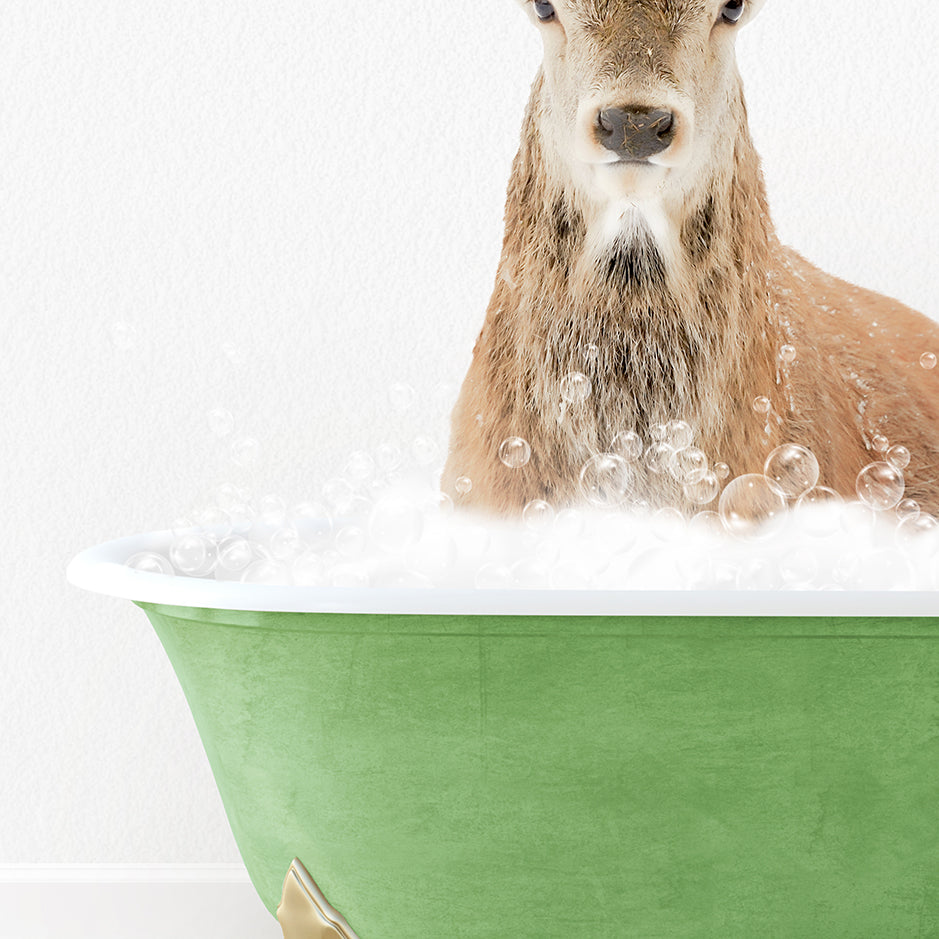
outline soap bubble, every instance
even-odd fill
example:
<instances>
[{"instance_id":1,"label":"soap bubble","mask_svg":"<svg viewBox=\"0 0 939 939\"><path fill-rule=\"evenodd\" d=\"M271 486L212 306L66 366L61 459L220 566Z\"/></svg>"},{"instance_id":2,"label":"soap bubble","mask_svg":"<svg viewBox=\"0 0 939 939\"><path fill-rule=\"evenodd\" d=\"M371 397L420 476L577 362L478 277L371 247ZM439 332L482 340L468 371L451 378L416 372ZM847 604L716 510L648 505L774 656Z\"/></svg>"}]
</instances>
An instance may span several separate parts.
<instances>
[{"instance_id":1,"label":"soap bubble","mask_svg":"<svg viewBox=\"0 0 939 939\"><path fill-rule=\"evenodd\" d=\"M901 445L896 445L889 448L886 455L886 461L897 469L902 471L908 467L911 459L910 451L905 447Z\"/></svg>"},{"instance_id":2,"label":"soap bubble","mask_svg":"<svg viewBox=\"0 0 939 939\"><path fill-rule=\"evenodd\" d=\"M939 522L930 514L920 511L915 515L911 515L904 518L897 527L896 534L896 539L898 543L909 546L915 544L917 550L921 550L924 537L929 536L935 537L939 530Z\"/></svg>"},{"instance_id":3,"label":"soap bubble","mask_svg":"<svg viewBox=\"0 0 939 939\"><path fill-rule=\"evenodd\" d=\"M215 559L214 549L206 537L200 533L192 532L181 534L174 539L170 547L169 557L174 567L182 573L192 576L199 576L209 573L214 565Z\"/></svg>"},{"instance_id":4,"label":"soap bubble","mask_svg":"<svg viewBox=\"0 0 939 939\"><path fill-rule=\"evenodd\" d=\"M136 553L126 560L126 566L136 570L151 573L170 575L174 573L173 565L167 558L157 552L146 551Z\"/></svg>"},{"instance_id":5,"label":"soap bubble","mask_svg":"<svg viewBox=\"0 0 939 939\"><path fill-rule=\"evenodd\" d=\"M713 470L718 479L721 481L728 479L731 473L729 465L723 462L718 462L714 464Z\"/></svg>"},{"instance_id":6,"label":"soap bubble","mask_svg":"<svg viewBox=\"0 0 939 939\"><path fill-rule=\"evenodd\" d=\"M258 518L263 524L275 527L283 524L286 516L286 505L283 499L279 495L273 494L267 494L260 498L258 504Z\"/></svg>"},{"instance_id":7,"label":"soap bubble","mask_svg":"<svg viewBox=\"0 0 939 939\"><path fill-rule=\"evenodd\" d=\"M665 426L665 432L664 441L668 443L674 450L679 451L690 447L693 441L693 431L691 427L687 422L680 420L670 420Z\"/></svg>"},{"instance_id":8,"label":"soap bubble","mask_svg":"<svg viewBox=\"0 0 939 939\"><path fill-rule=\"evenodd\" d=\"M867 539L873 530L876 523L876 513L869 505L860 501L851 501L844 504L839 516L839 523L842 530L850 536L861 539Z\"/></svg>"},{"instance_id":9,"label":"soap bubble","mask_svg":"<svg viewBox=\"0 0 939 939\"><path fill-rule=\"evenodd\" d=\"M937 357L934 353L926 352L920 358L920 365L925 369L930 370L936 367L937 361Z\"/></svg>"},{"instance_id":10,"label":"soap bubble","mask_svg":"<svg viewBox=\"0 0 939 939\"><path fill-rule=\"evenodd\" d=\"M798 499L796 505L798 512L797 517L802 530L811 535L822 537L833 533L840 528L840 512L844 499L835 491L825 486L815 486L802 494Z\"/></svg>"},{"instance_id":11,"label":"soap bubble","mask_svg":"<svg viewBox=\"0 0 939 939\"><path fill-rule=\"evenodd\" d=\"M620 456L610 453L601 453L591 458L583 467L580 474L580 486L582 494L592 505L600 507L616 506L623 503L633 488L633 474L626 461Z\"/></svg>"},{"instance_id":12,"label":"soap bubble","mask_svg":"<svg viewBox=\"0 0 939 939\"><path fill-rule=\"evenodd\" d=\"M237 572L245 569L254 560L254 554L251 545L245 538L238 536L232 536L220 542L217 549L218 567L226 571Z\"/></svg>"},{"instance_id":13,"label":"soap bubble","mask_svg":"<svg viewBox=\"0 0 939 939\"><path fill-rule=\"evenodd\" d=\"M376 464L373 458L366 452L362 450L357 450L352 453L347 460L342 475L350 480L360 483L364 482L369 479L374 475L376 468Z\"/></svg>"},{"instance_id":14,"label":"soap bubble","mask_svg":"<svg viewBox=\"0 0 939 939\"><path fill-rule=\"evenodd\" d=\"M365 550L367 543L366 533L356 525L348 525L340 528L335 537L335 547L344 558L351 559L360 556Z\"/></svg>"},{"instance_id":15,"label":"soap bubble","mask_svg":"<svg viewBox=\"0 0 939 939\"><path fill-rule=\"evenodd\" d=\"M400 450L396 445L385 443L379 446L376 450L376 462L383 472L391 472L399 468L402 464L402 455Z\"/></svg>"},{"instance_id":16,"label":"soap bubble","mask_svg":"<svg viewBox=\"0 0 939 939\"><path fill-rule=\"evenodd\" d=\"M286 525L277 529L270 537L270 550L275 559L283 561L290 561L300 554L306 546L301 538L297 529L292 526Z\"/></svg>"},{"instance_id":17,"label":"soap bubble","mask_svg":"<svg viewBox=\"0 0 939 939\"><path fill-rule=\"evenodd\" d=\"M872 449L877 452L881 453L887 450L890 446L888 438L881 434L875 434L872 439L871 442Z\"/></svg>"},{"instance_id":18,"label":"soap bubble","mask_svg":"<svg viewBox=\"0 0 939 939\"><path fill-rule=\"evenodd\" d=\"M356 494L353 485L347 480L341 477L334 477L326 481L322 488L322 494L328 506L335 515L348 515Z\"/></svg>"},{"instance_id":19,"label":"soap bubble","mask_svg":"<svg viewBox=\"0 0 939 939\"><path fill-rule=\"evenodd\" d=\"M252 584L284 585L290 583L290 576L289 569L283 564L268 558L262 558L249 565L243 573L241 578L242 582Z\"/></svg>"},{"instance_id":20,"label":"soap bubble","mask_svg":"<svg viewBox=\"0 0 939 939\"><path fill-rule=\"evenodd\" d=\"M395 382L389 388L389 401L393 410L399 414L404 414L412 407L416 396L415 390L409 384L401 382Z\"/></svg>"},{"instance_id":21,"label":"soap bubble","mask_svg":"<svg viewBox=\"0 0 939 939\"><path fill-rule=\"evenodd\" d=\"M260 453L260 443L254 436L240 436L233 441L231 445L231 455L234 462L238 465L244 467L248 467L256 462Z\"/></svg>"},{"instance_id":22,"label":"soap bubble","mask_svg":"<svg viewBox=\"0 0 939 939\"><path fill-rule=\"evenodd\" d=\"M667 437L667 426L663 423L656 423L650 426L649 435L650 440L657 442L665 442Z\"/></svg>"},{"instance_id":23,"label":"soap bubble","mask_svg":"<svg viewBox=\"0 0 939 939\"><path fill-rule=\"evenodd\" d=\"M455 480L454 487L457 493L461 495L467 495L472 490L473 486L472 480L466 476L460 476Z\"/></svg>"},{"instance_id":24,"label":"soap bubble","mask_svg":"<svg viewBox=\"0 0 939 939\"><path fill-rule=\"evenodd\" d=\"M490 562L481 566L476 573L474 581L476 588L484 590L501 589L511 589L514 585L514 578L510 568L502 564Z\"/></svg>"},{"instance_id":25,"label":"soap bubble","mask_svg":"<svg viewBox=\"0 0 939 939\"><path fill-rule=\"evenodd\" d=\"M123 321L113 321L109 327L109 333L110 339L115 348L121 351L127 351L135 345L136 339L136 330L129 324Z\"/></svg>"},{"instance_id":26,"label":"soap bubble","mask_svg":"<svg viewBox=\"0 0 939 939\"><path fill-rule=\"evenodd\" d=\"M902 521L909 518L917 518L920 514L920 506L914 499L903 499L898 504L896 508L897 517Z\"/></svg>"},{"instance_id":27,"label":"soap bubble","mask_svg":"<svg viewBox=\"0 0 939 939\"><path fill-rule=\"evenodd\" d=\"M420 539L423 529L423 518L419 510L406 499L389 497L378 501L371 512L368 524L368 531L374 543L383 550L393 553L401 551L414 544Z\"/></svg>"},{"instance_id":28,"label":"soap bubble","mask_svg":"<svg viewBox=\"0 0 939 939\"><path fill-rule=\"evenodd\" d=\"M255 520L256 514L252 506L246 502L231 504L227 510L231 523L232 531L236 533L243 534L247 533L253 525Z\"/></svg>"},{"instance_id":29,"label":"soap bubble","mask_svg":"<svg viewBox=\"0 0 939 939\"><path fill-rule=\"evenodd\" d=\"M209 411L206 416L211 432L218 437L224 437L228 435L233 431L235 423L234 418L231 411L223 408L216 408Z\"/></svg>"},{"instance_id":30,"label":"soap bubble","mask_svg":"<svg viewBox=\"0 0 939 939\"><path fill-rule=\"evenodd\" d=\"M505 466L511 469L517 469L523 467L529 462L531 455L531 448L528 442L520 437L510 437L503 441L499 448L498 454L501 461Z\"/></svg>"},{"instance_id":31,"label":"soap bubble","mask_svg":"<svg viewBox=\"0 0 939 939\"><path fill-rule=\"evenodd\" d=\"M643 443L638 434L634 431L623 431L615 436L609 450L629 462L633 462L639 459L643 453Z\"/></svg>"},{"instance_id":32,"label":"soap bubble","mask_svg":"<svg viewBox=\"0 0 939 939\"><path fill-rule=\"evenodd\" d=\"M856 483L857 494L861 501L879 512L893 508L902 500L905 485L903 475L896 467L886 462L874 462L865 467L858 475Z\"/></svg>"},{"instance_id":33,"label":"soap bubble","mask_svg":"<svg viewBox=\"0 0 939 939\"><path fill-rule=\"evenodd\" d=\"M645 467L651 472L655 474L660 474L666 471L673 452L672 448L666 442L659 442L651 445L646 451L643 460Z\"/></svg>"},{"instance_id":34,"label":"soap bubble","mask_svg":"<svg viewBox=\"0 0 939 939\"><path fill-rule=\"evenodd\" d=\"M711 472L706 472L701 478L693 482L684 483L683 491L687 499L697 505L704 505L712 502L720 490L720 483L715 473Z\"/></svg>"},{"instance_id":35,"label":"soap bubble","mask_svg":"<svg viewBox=\"0 0 939 939\"><path fill-rule=\"evenodd\" d=\"M352 564L341 564L334 567L329 574L329 579L332 586L345 589L360 589L369 587L369 575L365 570Z\"/></svg>"},{"instance_id":36,"label":"soap bubble","mask_svg":"<svg viewBox=\"0 0 939 939\"><path fill-rule=\"evenodd\" d=\"M577 539L584 532L585 520L580 510L572 508L566 508L556 513L554 524L554 533L563 541Z\"/></svg>"},{"instance_id":37,"label":"soap bubble","mask_svg":"<svg viewBox=\"0 0 939 939\"><path fill-rule=\"evenodd\" d=\"M786 501L763 475L747 474L738 477L728 484L721 495L719 503L719 513L727 531L736 536L753 540L769 537L779 529L785 520Z\"/></svg>"},{"instance_id":38,"label":"soap bubble","mask_svg":"<svg viewBox=\"0 0 939 939\"><path fill-rule=\"evenodd\" d=\"M796 499L816 485L819 477L819 464L813 453L806 448L793 444L786 444L774 449L769 455L764 465L764 474L770 483L775 488L786 498Z\"/></svg>"},{"instance_id":39,"label":"soap bubble","mask_svg":"<svg viewBox=\"0 0 939 939\"><path fill-rule=\"evenodd\" d=\"M304 501L294 506L290 511L288 517L289 523L296 529L303 540L314 550L319 550L326 547L332 536L333 524L326 506L316 502Z\"/></svg>"},{"instance_id":40,"label":"soap bubble","mask_svg":"<svg viewBox=\"0 0 939 939\"><path fill-rule=\"evenodd\" d=\"M216 541L229 535L233 530L232 519L229 513L217 506L209 506L195 513L194 522L202 529L204 534L212 541Z\"/></svg>"},{"instance_id":41,"label":"soap bubble","mask_svg":"<svg viewBox=\"0 0 939 939\"><path fill-rule=\"evenodd\" d=\"M672 453L668 459L668 471L677 482L692 484L699 482L708 473L708 463L706 455L698 448L688 446Z\"/></svg>"},{"instance_id":42,"label":"soap bubble","mask_svg":"<svg viewBox=\"0 0 939 939\"><path fill-rule=\"evenodd\" d=\"M818 573L818 560L814 552L804 546L800 546L785 553L779 562L779 572L783 581L791 585L810 585Z\"/></svg>"},{"instance_id":43,"label":"soap bubble","mask_svg":"<svg viewBox=\"0 0 939 939\"><path fill-rule=\"evenodd\" d=\"M547 502L543 500L532 500L524 507L522 515L525 526L528 530L536 532L544 532L549 530L554 520L555 514L553 507Z\"/></svg>"},{"instance_id":44,"label":"soap bubble","mask_svg":"<svg viewBox=\"0 0 939 939\"><path fill-rule=\"evenodd\" d=\"M568 374L561 380L560 391L562 400L569 404L582 404L591 395L592 385L589 378L582 373L574 371Z\"/></svg>"},{"instance_id":45,"label":"soap bubble","mask_svg":"<svg viewBox=\"0 0 939 939\"><path fill-rule=\"evenodd\" d=\"M439 452L437 443L430 437L421 435L417 437L412 441L411 451L417 465L423 467L429 466L434 463L438 456Z\"/></svg>"},{"instance_id":46,"label":"soap bubble","mask_svg":"<svg viewBox=\"0 0 939 939\"><path fill-rule=\"evenodd\" d=\"M763 414L768 414L771 409L771 403L769 398L765 396L759 396L754 399L752 406L755 412Z\"/></svg>"},{"instance_id":47,"label":"soap bubble","mask_svg":"<svg viewBox=\"0 0 939 939\"><path fill-rule=\"evenodd\" d=\"M323 586L326 582L326 565L323 559L318 553L311 551L306 551L295 558L292 563L291 570L293 582L299 586Z\"/></svg>"},{"instance_id":48,"label":"soap bubble","mask_svg":"<svg viewBox=\"0 0 939 939\"><path fill-rule=\"evenodd\" d=\"M791 364L797 358L797 351L794 345L786 344L779 349L779 361L785 365Z\"/></svg>"},{"instance_id":49,"label":"soap bubble","mask_svg":"<svg viewBox=\"0 0 939 939\"><path fill-rule=\"evenodd\" d=\"M453 514L455 508L452 498L446 493L439 491L434 493L430 503L431 511L434 511L441 516L449 516Z\"/></svg>"},{"instance_id":50,"label":"soap bubble","mask_svg":"<svg viewBox=\"0 0 939 939\"><path fill-rule=\"evenodd\" d=\"M724 536L724 528L719 513L712 511L706 510L696 513L692 518L688 527L689 532L693 534L708 537Z\"/></svg>"}]
</instances>

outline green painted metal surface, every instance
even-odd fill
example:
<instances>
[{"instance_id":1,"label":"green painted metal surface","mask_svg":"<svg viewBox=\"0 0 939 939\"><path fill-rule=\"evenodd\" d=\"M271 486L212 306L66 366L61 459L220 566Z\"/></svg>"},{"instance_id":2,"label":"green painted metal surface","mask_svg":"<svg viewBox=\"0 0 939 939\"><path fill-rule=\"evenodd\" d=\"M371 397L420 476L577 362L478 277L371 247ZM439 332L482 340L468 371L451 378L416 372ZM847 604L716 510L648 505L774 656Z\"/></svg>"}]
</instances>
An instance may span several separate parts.
<instances>
[{"instance_id":1,"label":"green painted metal surface","mask_svg":"<svg viewBox=\"0 0 939 939\"><path fill-rule=\"evenodd\" d=\"M530 939L656 937L939 937L939 619L761 619L373 616L212 611L142 604L156 629L188 698L243 858L264 904L274 911L289 862L296 855L362 939Z\"/></svg>"}]
</instances>

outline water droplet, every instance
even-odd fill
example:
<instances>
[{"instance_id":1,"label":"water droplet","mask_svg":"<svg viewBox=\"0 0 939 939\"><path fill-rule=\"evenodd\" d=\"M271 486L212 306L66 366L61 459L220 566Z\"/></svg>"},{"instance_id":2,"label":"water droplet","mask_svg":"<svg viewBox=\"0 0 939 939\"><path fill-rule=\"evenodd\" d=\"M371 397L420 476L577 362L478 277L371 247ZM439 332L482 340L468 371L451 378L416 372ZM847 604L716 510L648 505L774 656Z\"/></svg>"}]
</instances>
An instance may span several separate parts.
<instances>
[{"instance_id":1,"label":"water droplet","mask_svg":"<svg viewBox=\"0 0 939 939\"><path fill-rule=\"evenodd\" d=\"M725 527L732 535L753 540L769 537L779 529L785 520L786 503L784 498L763 475L749 474L738 477L728 484L721 495L719 506L719 512Z\"/></svg>"},{"instance_id":2,"label":"water droplet","mask_svg":"<svg viewBox=\"0 0 939 939\"><path fill-rule=\"evenodd\" d=\"M503 441L498 451L501 462L510 469L517 469L523 467L529 462L531 455L531 448L527 441L520 437L510 437Z\"/></svg>"},{"instance_id":3,"label":"water droplet","mask_svg":"<svg viewBox=\"0 0 939 939\"><path fill-rule=\"evenodd\" d=\"M582 404L591 395L592 385L589 378L581 372L571 372L562 379L560 385L561 400L569 404Z\"/></svg>"},{"instance_id":4,"label":"water droplet","mask_svg":"<svg viewBox=\"0 0 939 939\"><path fill-rule=\"evenodd\" d=\"M902 498L905 486L903 475L896 467L886 462L874 462L865 467L858 475L856 483L856 492L861 501L876 511L883 511L895 507Z\"/></svg>"},{"instance_id":5,"label":"water droplet","mask_svg":"<svg viewBox=\"0 0 939 939\"><path fill-rule=\"evenodd\" d=\"M708 472L708 464L706 456L700 449L693 447L687 447L671 454L668 460L668 471L677 482L692 484L699 482Z\"/></svg>"},{"instance_id":6,"label":"water droplet","mask_svg":"<svg viewBox=\"0 0 939 939\"><path fill-rule=\"evenodd\" d=\"M554 520L555 514L553 507L547 502L543 500L532 500L524 507L522 515L525 526L531 531L538 532L545 532L550 528Z\"/></svg>"},{"instance_id":7,"label":"water droplet","mask_svg":"<svg viewBox=\"0 0 939 939\"><path fill-rule=\"evenodd\" d=\"M755 412L763 414L767 414L771 409L771 403L769 398L765 396L759 396L754 399L752 406Z\"/></svg>"},{"instance_id":8,"label":"water droplet","mask_svg":"<svg viewBox=\"0 0 939 939\"><path fill-rule=\"evenodd\" d=\"M368 525L369 533L374 543L383 550L393 553L402 551L418 542L422 534L424 521L418 508L405 499L390 497L377 502L370 515Z\"/></svg>"},{"instance_id":9,"label":"water droplet","mask_svg":"<svg viewBox=\"0 0 939 939\"><path fill-rule=\"evenodd\" d=\"M665 426L665 430L664 441L668 443L674 450L678 451L690 447L693 441L693 431L691 427L687 422L680 420L671 420Z\"/></svg>"},{"instance_id":10,"label":"water droplet","mask_svg":"<svg viewBox=\"0 0 939 939\"><path fill-rule=\"evenodd\" d=\"M593 505L600 507L618 506L624 502L633 488L633 473L626 461L618 455L609 453L601 453L587 461L580 473L580 486L583 496Z\"/></svg>"},{"instance_id":11,"label":"water droplet","mask_svg":"<svg viewBox=\"0 0 939 939\"><path fill-rule=\"evenodd\" d=\"M901 445L896 445L888 449L886 456L886 460L897 469L902 471L908 467L911 459L910 451L905 447Z\"/></svg>"},{"instance_id":12,"label":"water droplet","mask_svg":"<svg viewBox=\"0 0 939 939\"><path fill-rule=\"evenodd\" d=\"M920 360L920 365L925 369L930 370L936 367L937 361L937 357L934 353L928 352L921 355Z\"/></svg>"},{"instance_id":13,"label":"water droplet","mask_svg":"<svg viewBox=\"0 0 939 939\"><path fill-rule=\"evenodd\" d=\"M881 434L877 434L873 436L871 443L872 449L877 452L881 453L885 451L889 448L889 441L887 437Z\"/></svg>"},{"instance_id":14,"label":"water droplet","mask_svg":"<svg viewBox=\"0 0 939 939\"><path fill-rule=\"evenodd\" d=\"M228 435L233 431L235 423L233 414L229 410L222 408L216 408L211 410L206 414L210 430L214 435L221 438Z\"/></svg>"},{"instance_id":15,"label":"water droplet","mask_svg":"<svg viewBox=\"0 0 939 939\"><path fill-rule=\"evenodd\" d=\"M639 435L634 431L624 431L616 435L611 444L611 451L629 462L633 462L639 459L643 453L643 443Z\"/></svg>"},{"instance_id":16,"label":"water droplet","mask_svg":"<svg viewBox=\"0 0 939 939\"><path fill-rule=\"evenodd\" d=\"M788 344L784 344L779 351L779 359L782 364L788 365L795 361L797 354L795 346Z\"/></svg>"},{"instance_id":17,"label":"water droplet","mask_svg":"<svg viewBox=\"0 0 939 939\"><path fill-rule=\"evenodd\" d=\"M167 558L156 552L138 552L126 560L126 566L136 570L151 573L170 575L174 574L173 566Z\"/></svg>"},{"instance_id":18,"label":"water droplet","mask_svg":"<svg viewBox=\"0 0 939 939\"><path fill-rule=\"evenodd\" d=\"M769 455L764 465L764 474L771 484L787 499L797 499L817 484L819 476L819 464L813 453L806 448L793 444L786 444L774 449Z\"/></svg>"},{"instance_id":19,"label":"water droplet","mask_svg":"<svg viewBox=\"0 0 939 939\"><path fill-rule=\"evenodd\" d=\"M467 495L472 490L473 486L472 480L466 476L460 476L455 480L454 487L457 493L461 495Z\"/></svg>"},{"instance_id":20,"label":"water droplet","mask_svg":"<svg viewBox=\"0 0 939 939\"><path fill-rule=\"evenodd\" d=\"M712 502L720 490L720 483L715 473L711 472L706 472L701 478L684 484L683 489L685 496L693 503L697 505L704 505Z\"/></svg>"}]
</instances>

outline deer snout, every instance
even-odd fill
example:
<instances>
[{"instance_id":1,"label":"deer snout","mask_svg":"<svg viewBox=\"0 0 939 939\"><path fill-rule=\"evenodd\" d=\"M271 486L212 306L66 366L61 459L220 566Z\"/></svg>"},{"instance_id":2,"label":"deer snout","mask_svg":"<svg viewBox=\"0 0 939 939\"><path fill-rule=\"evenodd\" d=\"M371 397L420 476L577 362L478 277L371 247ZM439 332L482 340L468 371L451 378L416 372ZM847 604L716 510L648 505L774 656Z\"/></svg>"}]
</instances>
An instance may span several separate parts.
<instances>
[{"instance_id":1,"label":"deer snout","mask_svg":"<svg viewBox=\"0 0 939 939\"><path fill-rule=\"evenodd\" d=\"M598 110L595 123L595 137L603 147L617 155L621 161L644 161L665 151L671 146L677 131L677 117L672 111L659 108L652 109L639 107L609 107Z\"/></svg>"}]
</instances>

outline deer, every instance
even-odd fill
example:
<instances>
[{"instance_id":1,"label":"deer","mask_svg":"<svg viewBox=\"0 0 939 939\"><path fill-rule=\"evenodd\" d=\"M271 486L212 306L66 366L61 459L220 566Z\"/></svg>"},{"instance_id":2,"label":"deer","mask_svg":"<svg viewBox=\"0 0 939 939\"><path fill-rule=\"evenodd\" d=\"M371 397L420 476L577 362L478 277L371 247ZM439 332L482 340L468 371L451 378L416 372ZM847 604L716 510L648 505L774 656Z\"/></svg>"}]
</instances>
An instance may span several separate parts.
<instances>
[{"instance_id":1,"label":"deer","mask_svg":"<svg viewBox=\"0 0 939 939\"><path fill-rule=\"evenodd\" d=\"M781 244L771 219L760 161L749 132L743 86L735 55L736 35L760 11L762 0L516 0L543 39L544 58L532 86L506 196L504 239L493 292L451 419L450 447L440 486L460 506L506 515L518 514L532 499L558 506L581 502L580 473L587 460L610 450L617 435L632 430L648 446L671 420L686 421L700 450L738 475L761 474L768 455L783 443L794 442L814 452L820 471L818 483L854 500L858 472L883 458L884 441L908 447L911 462L903 471L906 498L939 515L939 372L923 366L939 348L939 325L897 301L824 273L794 250ZM638 460L632 497L652 507L670 505L694 512L675 479ZM531 458L508 466L498 457L502 441L517 437L529 443ZM589 394L565 394L573 375Z\"/></svg>"}]
</instances>

